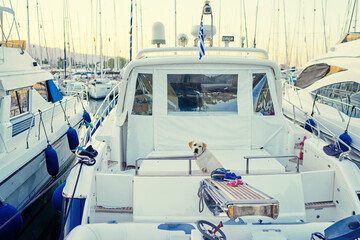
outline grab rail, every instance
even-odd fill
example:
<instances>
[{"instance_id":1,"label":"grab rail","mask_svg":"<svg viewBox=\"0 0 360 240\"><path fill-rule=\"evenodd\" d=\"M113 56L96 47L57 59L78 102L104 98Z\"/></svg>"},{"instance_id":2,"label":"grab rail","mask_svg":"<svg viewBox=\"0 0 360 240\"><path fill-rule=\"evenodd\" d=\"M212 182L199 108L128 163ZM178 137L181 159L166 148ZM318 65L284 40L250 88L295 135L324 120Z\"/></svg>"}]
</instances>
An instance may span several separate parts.
<instances>
[{"instance_id":1,"label":"grab rail","mask_svg":"<svg viewBox=\"0 0 360 240\"><path fill-rule=\"evenodd\" d=\"M246 159L246 174L249 174L249 159L261 159L278 158L296 158L297 160L297 171L295 172L299 173L300 158L298 156L294 155L282 155L280 156L244 156L244 159Z\"/></svg>"},{"instance_id":2,"label":"grab rail","mask_svg":"<svg viewBox=\"0 0 360 240\"><path fill-rule=\"evenodd\" d=\"M138 171L139 167L138 165L138 161L157 160L188 160L189 162L189 174L190 176L192 172L191 165L191 161L197 159L197 156L195 155L190 155L188 156L173 156L157 157L153 157L137 158L135 161L135 175L138 175Z\"/></svg>"},{"instance_id":3,"label":"grab rail","mask_svg":"<svg viewBox=\"0 0 360 240\"><path fill-rule=\"evenodd\" d=\"M172 53L181 52L198 52L200 48L196 47L171 47L167 48L151 48L140 50L135 59L139 59L146 55L146 53L157 53L174 52ZM216 52L231 52L252 53L259 53L264 55L265 59L269 59L268 54L265 50L256 48L245 48L225 47L205 47L205 52Z\"/></svg>"},{"instance_id":4,"label":"grab rail","mask_svg":"<svg viewBox=\"0 0 360 240\"><path fill-rule=\"evenodd\" d=\"M319 121L310 116L308 116L308 113L301 109L297 106L289 101L285 99L282 99L291 105L293 106L293 119L294 123L297 121L302 123L304 126L305 128L306 124L305 122L302 122L296 119L296 113L295 109L296 109L304 114L306 117L307 119L308 117L311 119L316 123L316 130L318 134L316 136L315 131L314 131L311 133L320 139L320 133L322 133L326 134L332 138L335 143L339 146L339 142L341 143L348 148L348 151L343 152L340 156L339 160L341 161L344 156L350 154L352 150L352 148L335 134L332 132L324 125ZM309 125L313 131L315 128L315 127L310 124ZM320 129L320 125L321 127L323 130ZM286 116L288 115L283 114Z\"/></svg>"}]
</instances>

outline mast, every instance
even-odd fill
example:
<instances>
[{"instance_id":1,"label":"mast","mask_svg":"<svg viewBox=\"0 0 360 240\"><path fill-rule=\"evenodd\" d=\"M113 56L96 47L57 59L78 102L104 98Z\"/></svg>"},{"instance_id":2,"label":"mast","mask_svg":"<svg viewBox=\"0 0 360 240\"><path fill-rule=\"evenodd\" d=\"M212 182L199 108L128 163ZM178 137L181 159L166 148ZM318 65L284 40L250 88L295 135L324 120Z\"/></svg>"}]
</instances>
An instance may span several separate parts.
<instances>
[{"instance_id":1,"label":"mast","mask_svg":"<svg viewBox=\"0 0 360 240\"><path fill-rule=\"evenodd\" d=\"M131 11L130 26L130 62L132 59L132 28L133 22L132 24L133 20L133 0L131 0Z\"/></svg>"},{"instance_id":2,"label":"mast","mask_svg":"<svg viewBox=\"0 0 360 240\"><path fill-rule=\"evenodd\" d=\"M135 16L136 20L135 18L136 22L136 53L139 51L138 46L138 15L137 4L137 0L135 0Z\"/></svg>"},{"instance_id":3,"label":"mast","mask_svg":"<svg viewBox=\"0 0 360 240\"><path fill-rule=\"evenodd\" d=\"M38 0L36 1L37 9L37 13L38 29L38 37L39 41L40 53L40 65L42 65L42 48L41 43L40 28L39 13L39 7Z\"/></svg>"},{"instance_id":4,"label":"mast","mask_svg":"<svg viewBox=\"0 0 360 240\"><path fill-rule=\"evenodd\" d=\"M314 58L315 54L315 17L316 9L315 0L314 1L314 6L313 21L313 42L312 46L313 44L312 49L312 58Z\"/></svg>"},{"instance_id":5,"label":"mast","mask_svg":"<svg viewBox=\"0 0 360 240\"><path fill-rule=\"evenodd\" d=\"M174 41L174 46L177 47L177 7L176 0L174 0L174 22L175 30L174 28L175 32ZM141 10L141 5L140 8ZM142 26L142 23L141 24Z\"/></svg>"},{"instance_id":6,"label":"mast","mask_svg":"<svg viewBox=\"0 0 360 240\"><path fill-rule=\"evenodd\" d=\"M100 37L99 35L100 41L100 70L101 71L100 75L101 81L103 78L103 64L102 47L102 23L101 19L102 21L101 10L101 0L99 0L99 21L100 27L99 25Z\"/></svg>"},{"instance_id":7,"label":"mast","mask_svg":"<svg viewBox=\"0 0 360 240\"><path fill-rule=\"evenodd\" d=\"M220 48L221 42L221 0L219 2L219 22L218 24L219 28L218 26L219 31L218 38L218 45Z\"/></svg>"},{"instance_id":8,"label":"mast","mask_svg":"<svg viewBox=\"0 0 360 240\"><path fill-rule=\"evenodd\" d=\"M64 4L63 9L63 23L64 39L64 79L66 79L66 67L67 63L66 50L66 26L65 17L66 9L65 11L66 7L66 0L64 0L63 3Z\"/></svg>"},{"instance_id":9,"label":"mast","mask_svg":"<svg viewBox=\"0 0 360 240\"><path fill-rule=\"evenodd\" d=\"M289 64L288 53L287 35L286 24L286 17L285 12L286 14L285 4L285 0L283 0L284 16L284 26L285 36L285 40L286 56L286 60L285 69L287 69Z\"/></svg>"},{"instance_id":10,"label":"mast","mask_svg":"<svg viewBox=\"0 0 360 240\"><path fill-rule=\"evenodd\" d=\"M142 1L140 0L140 24L141 40L141 49L145 48L143 46L143 31L142 16ZM174 1L176 2L176 0ZM176 3L174 4L176 5ZM176 20L176 17L175 18Z\"/></svg>"},{"instance_id":11,"label":"mast","mask_svg":"<svg viewBox=\"0 0 360 240\"><path fill-rule=\"evenodd\" d=\"M29 45L28 50L29 54L32 55L31 53L31 49L30 36L30 30L29 15L29 0L27 0L27 20L28 36L28 47Z\"/></svg>"},{"instance_id":12,"label":"mast","mask_svg":"<svg viewBox=\"0 0 360 240\"><path fill-rule=\"evenodd\" d=\"M259 0L257 0L256 12L255 25L254 41L253 45L254 47L255 49L256 47L256 38L257 26L258 12L258 8Z\"/></svg>"},{"instance_id":13,"label":"mast","mask_svg":"<svg viewBox=\"0 0 360 240\"><path fill-rule=\"evenodd\" d=\"M323 23L323 30L324 36L325 50L327 54L328 51L327 45L326 32L325 17L326 17L325 13L323 0L321 2L322 7Z\"/></svg>"},{"instance_id":14,"label":"mast","mask_svg":"<svg viewBox=\"0 0 360 240\"><path fill-rule=\"evenodd\" d=\"M113 42L114 40L114 67L116 71L118 68L118 61L117 52L117 48L116 48L117 46L116 41L117 43L116 34L117 29L116 22L116 7L115 0L113 1L114 7L114 29L115 27Z\"/></svg>"}]
</instances>

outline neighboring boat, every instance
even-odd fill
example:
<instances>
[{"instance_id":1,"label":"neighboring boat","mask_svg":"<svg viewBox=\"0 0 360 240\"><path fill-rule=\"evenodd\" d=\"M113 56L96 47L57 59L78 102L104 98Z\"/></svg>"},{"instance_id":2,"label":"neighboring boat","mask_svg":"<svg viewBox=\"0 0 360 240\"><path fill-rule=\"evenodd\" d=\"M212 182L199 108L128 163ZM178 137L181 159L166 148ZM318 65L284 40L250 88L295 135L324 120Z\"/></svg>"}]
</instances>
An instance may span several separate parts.
<instances>
[{"instance_id":1,"label":"neighboring boat","mask_svg":"<svg viewBox=\"0 0 360 240\"><path fill-rule=\"evenodd\" d=\"M283 117L281 106L282 98L280 70L276 63L269 60L265 51L258 49L234 48L205 48L206 55L198 60L198 48L176 48L159 48L140 51L137 57L125 68L121 82L114 88L119 92L116 97L105 99L109 104L98 117L90 140L82 150L77 151L78 162L69 175L63 192L64 200L63 226L65 239L204 239L226 239L219 232L229 239L310 239L313 233L326 231L328 237L332 228L337 228L339 236L347 230L338 227L334 222L360 213L360 172L357 165L346 157L348 153L339 153L339 158L325 154L322 148L329 149L328 144L316 135L307 131ZM195 162L195 158L187 143L198 138L207 144L207 148L225 168L242 178L244 185L232 181L233 186L227 185L227 181L215 181L223 179L220 169L216 176L201 172ZM251 56L260 55L260 59Z\"/></svg>"},{"instance_id":2,"label":"neighboring boat","mask_svg":"<svg viewBox=\"0 0 360 240\"><path fill-rule=\"evenodd\" d=\"M73 95L75 95L80 92L84 93L88 93L87 86L85 83L78 80L74 78L71 79L69 79L61 80L59 84L59 89L62 94L66 96Z\"/></svg>"},{"instance_id":3,"label":"neighboring boat","mask_svg":"<svg viewBox=\"0 0 360 240\"><path fill-rule=\"evenodd\" d=\"M91 98L98 99L105 98L115 86L118 82L118 81L109 79L104 77L100 77L102 78L95 79L90 81L88 85L88 91Z\"/></svg>"},{"instance_id":4,"label":"neighboring boat","mask_svg":"<svg viewBox=\"0 0 360 240\"><path fill-rule=\"evenodd\" d=\"M2 225L5 215L3 206L9 204L21 211L31 200L35 198L45 186L73 161L75 146L70 149L69 144L75 144L77 139L76 133L81 125L87 104L82 95L71 96L63 98L53 81L53 77L49 72L42 70L35 60L31 58L29 54L23 50L24 44L13 44L4 37L0 49L0 147L0 220ZM1 15L7 13L13 16L13 24L17 27L13 10L5 7L0 8ZM0 236L3 232L5 226L0 226ZM6 29L1 28L4 35Z\"/></svg>"},{"instance_id":5,"label":"neighboring boat","mask_svg":"<svg viewBox=\"0 0 360 240\"><path fill-rule=\"evenodd\" d=\"M283 94L283 110L285 115L291 118L295 116L296 120L303 124L312 116L315 123L320 122L325 127L319 129L325 132L329 130L337 135L342 137L353 148L358 152L360 149L360 67L360 34L350 33L345 36L342 41L334 47L326 54L309 62L294 83L284 83Z\"/></svg>"}]
</instances>

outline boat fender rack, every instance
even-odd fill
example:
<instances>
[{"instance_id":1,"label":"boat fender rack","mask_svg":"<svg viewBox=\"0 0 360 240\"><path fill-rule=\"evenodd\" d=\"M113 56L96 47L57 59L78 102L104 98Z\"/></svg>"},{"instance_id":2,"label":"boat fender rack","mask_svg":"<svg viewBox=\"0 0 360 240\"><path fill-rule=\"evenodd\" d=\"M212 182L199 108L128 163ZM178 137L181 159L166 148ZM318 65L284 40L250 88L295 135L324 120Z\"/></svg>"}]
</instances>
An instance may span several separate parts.
<instances>
[{"instance_id":1,"label":"boat fender rack","mask_svg":"<svg viewBox=\"0 0 360 240\"><path fill-rule=\"evenodd\" d=\"M227 185L226 181L217 181L210 178L206 178L200 182L200 186L198 194L200 199L199 206L199 211L202 212L205 203L211 212L216 216L223 212L225 212L230 219L234 220L243 216L264 216L277 219L279 212L279 201L273 198L251 186L246 183L234 187Z\"/></svg>"}]
</instances>

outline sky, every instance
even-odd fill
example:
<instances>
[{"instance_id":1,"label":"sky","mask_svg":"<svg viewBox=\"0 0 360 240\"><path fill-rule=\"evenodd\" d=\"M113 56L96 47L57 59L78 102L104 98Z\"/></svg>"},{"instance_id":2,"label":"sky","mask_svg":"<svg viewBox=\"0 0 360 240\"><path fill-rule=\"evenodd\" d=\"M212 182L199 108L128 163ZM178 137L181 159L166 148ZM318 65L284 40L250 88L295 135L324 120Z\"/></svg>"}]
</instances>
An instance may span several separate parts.
<instances>
[{"instance_id":1,"label":"sky","mask_svg":"<svg viewBox=\"0 0 360 240\"><path fill-rule=\"evenodd\" d=\"M312 58L325 53L325 38L328 49L339 41L344 32L345 23L349 20L349 6L355 0L209 0L213 13L213 22L218 31L214 38L214 46L224 46L220 36L234 36L234 42L229 46L236 47L241 45L241 36L247 36L248 47L252 48L256 31L256 47L266 49L269 53L269 58L281 64L286 63L286 52L291 65L301 66ZM165 47L175 47L175 2L176 4L176 34L185 33L189 39L189 46L193 43L193 37L190 32L193 25L199 25L204 4L204 0L133 0L133 58L138 50L155 46L151 44L152 34L152 25L160 20L164 25L166 42ZM66 32L73 52L95 54L95 44L97 54L99 54L100 30L100 19L97 8L100 0L67 0L69 17ZM103 45L103 55L112 56L130 57L130 18L131 0L101 0L101 34ZM30 42L37 45L60 48L64 47L64 0L29 0L29 8ZM28 40L27 13L27 0L11 0L19 27L20 34L22 39ZM204 25L210 24L210 17L204 16ZM9 6L9 0L0 0L4 6ZM353 24L357 24L357 18L353 17ZM8 24L8 19L4 24Z\"/></svg>"}]
</instances>

